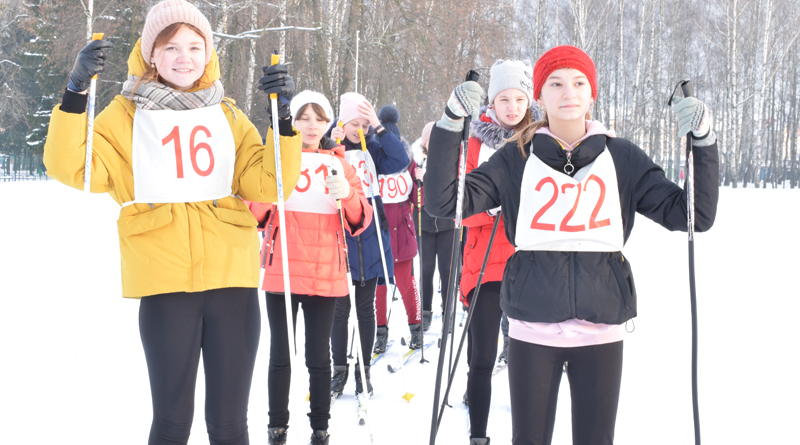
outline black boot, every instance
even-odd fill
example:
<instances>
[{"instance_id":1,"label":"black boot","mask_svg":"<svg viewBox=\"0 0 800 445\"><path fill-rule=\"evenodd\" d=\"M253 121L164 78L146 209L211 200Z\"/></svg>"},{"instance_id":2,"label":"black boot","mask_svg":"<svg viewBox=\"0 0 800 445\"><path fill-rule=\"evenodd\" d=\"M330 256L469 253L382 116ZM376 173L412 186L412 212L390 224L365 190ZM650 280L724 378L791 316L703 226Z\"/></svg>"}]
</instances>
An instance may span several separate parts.
<instances>
[{"instance_id":1,"label":"black boot","mask_svg":"<svg viewBox=\"0 0 800 445\"><path fill-rule=\"evenodd\" d=\"M429 330L432 319L432 311L427 311L423 310L422 313L422 323L423 331L426 332Z\"/></svg>"},{"instance_id":2,"label":"black boot","mask_svg":"<svg viewBox=\"0 0 800 445\"><path fill-rule=\"evenodd\" d=\"M487 436L486 438L471 438L470 441L470 445L488 445L490 444L490 440Z\"/></svg>"},{"instance_id":3,"label":"black boot","mask_svg":"<svg viewBox=\"0 0 800 445\"><path fill-rule=\"evenodd\" d=\"M507 363L508 359L508 355L509 337L504 335L503 340L503 346L500 354L498 358L498 363L502 362Z\"/></svg>"},{"instance_id":4,"label":"black boot","mask_svg":"<svg viewBox=\"0 0 800 445\"><path fill-rule=\"evenodd\" d=\"M331 398L337 398L341 396L346 383L348 378L349 371L349 367L346 365L342 366L333 366L333 375L331 381Z\"/></svg>"},{"instance_id":5,"label":"black boot","mask_svg":"<svg viewBox=\"0 0 800 445\"><path fill-rule=\"evenodd\" d=\"M330 435L328 434L327 430L314 430L311 436L310 440L309 445L329 445L329 439Z\"/></svg>"},{"instance_id":6,"label":"black boot","mask_svg":"<svg viewBox=\"0 0 800 445\"><path fill-rule=\"evenodd\" d=\"M270 427L268 430L268 445L286 445L287 441L287 432L288 426L284 427Z\"/></svg>"},{"instance_id":7,"label":"black boot","mask_svg":"<svg viewBox=\"0 0 800 445\"><path fill-rule=\"evenodd\" d=\"M419 349L423 347L423 333L421 324L417 323L418 324L410 324L409 327L411 334L411 339L409 345L409 349Z\"/></svg>"},{"instance_id":8,"label":"black boot","mask_svg":"<svg viewBox=\"0 0 800 445\"><path fill-rule=\"evenodd\" d=\"M384 353L386 350L388 338L388 326L378 326L376 332L376 339L373 352L375 354Z\"/></svg>"},{"instance_id":9,"label":"black boot","mask_svg":"<svg viewBox=\"0 0 800 445\"><path fill-rule=\"evenodd\" d=\"M357 363L355 369L356 393L356 397L363 392L360 369L359 368L361 364ZM370 396L373 396L374 394L373 388L371 384L370 373L370 367L366 366L364 369L365 375L367 382L367 388Z\"/></svg>"}]
</instances>

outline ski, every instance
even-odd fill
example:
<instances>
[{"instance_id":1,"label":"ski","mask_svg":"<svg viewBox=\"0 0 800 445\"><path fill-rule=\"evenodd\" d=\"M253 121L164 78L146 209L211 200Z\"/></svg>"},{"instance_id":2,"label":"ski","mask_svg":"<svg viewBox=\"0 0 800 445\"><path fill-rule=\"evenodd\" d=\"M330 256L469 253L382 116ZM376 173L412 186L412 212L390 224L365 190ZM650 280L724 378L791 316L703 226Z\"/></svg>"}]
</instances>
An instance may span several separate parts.
<instances>
[{"instance_id":1,"label":"ski","mask_svg":"<svg viewBox=\"0 0 800 445\"><path fill-rule=\"evenodd\" d=\"M411 349L406 354L402 356L402 364L396 367L391 364L388 364L387 367L390 373L394 373L398 371L403 367L408 364L411 359L421 350L419 349ZM424 348L426 349L434 345L435 341L431 341L424 344Z\"/></svg>"},{"instance_id":2,"label":"ski","mask_svg":"<svg viewBox=\"0 0 800 445\"><path fill-rule=\"evenodd\" d=\"M507 368L507 362L505 361L499 361L495 366L492 372L492 376L494 376L498 374Z\"/></svg>"},{"instance_id":3,"label":"ski","mask_svg":"<svg viewBox=\"0 0 800 445\"><path fill-rule=\"evenodd\" d=\"M372 356L370 365L372 366L376 363L387 353L394 343L394 340L389 340L384 351L379 353L374 353ZM401 339L401 343L406 344L402 341Z\"/></svg>"}]
</instances>

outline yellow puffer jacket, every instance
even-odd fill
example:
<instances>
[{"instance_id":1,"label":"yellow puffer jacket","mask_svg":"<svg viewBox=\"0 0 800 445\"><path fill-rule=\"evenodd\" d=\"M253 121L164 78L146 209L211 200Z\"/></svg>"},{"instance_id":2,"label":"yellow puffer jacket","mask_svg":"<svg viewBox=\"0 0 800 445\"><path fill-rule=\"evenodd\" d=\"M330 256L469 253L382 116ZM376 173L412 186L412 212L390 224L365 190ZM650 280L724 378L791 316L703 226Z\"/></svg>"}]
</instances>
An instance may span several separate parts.
<instances>
[{"instance_id":1,"label":"yellow puffer jacket","mask_svg":"<svg viewBox=\"0 0 800 445\"><path fill-rule=\"evenodd\" d=\"M122 208L118 222L121 258L123 296L133 298L172 292L194 292L227 287L257 287L259 283L259 242L256 228L257 222L240 198L227 197L216 201L163 204L134 204ZM134 182L131 159L133 118L135 106L122 96L118 96L95 118L92 160L91 191L95 193L107 193L120 204L134 200ZM256 128L231 100L227 99L220 104L229 122L236 146L236 155L232 193L249 201L262 202L276 202L277 194L272 130L268 130L266 147ZM59 105L53 110L44 151L44 160L49 176L65 184L83 190L87 115L62 112ZM302 136L295 129L293 137L280 137L283 180L286 200L295 187L300 173ZM214 51L197 89L205 88L220 77L217 55ZM140 77L146 69L138 41L128 61L129 73Z\"/></svg>"}]
</instances>

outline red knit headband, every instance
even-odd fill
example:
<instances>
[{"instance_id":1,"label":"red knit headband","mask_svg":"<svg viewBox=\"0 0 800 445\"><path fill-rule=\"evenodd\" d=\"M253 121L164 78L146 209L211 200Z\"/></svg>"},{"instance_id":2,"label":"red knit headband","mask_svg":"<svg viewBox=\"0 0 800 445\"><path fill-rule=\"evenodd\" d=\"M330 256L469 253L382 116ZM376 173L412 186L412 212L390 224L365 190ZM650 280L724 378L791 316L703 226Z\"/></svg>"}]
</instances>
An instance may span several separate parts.
<instances>
[{"instance_id":1,"label":"red knit headband","mask_svg":"<svg viewBox=\"0 0 800 445\"><path fill-rule=\"evenodd\" d=\"M553 48L546 52L538 59L534 68L534 99L539 98L544 83L549 75L558 69L567 68L578 70L586 76L591 86L593 99L596 100L597 96L597 75L595 66L591 58L583 51L576 47L568 45L561 45Z\"/></svg>"}]
</instances>

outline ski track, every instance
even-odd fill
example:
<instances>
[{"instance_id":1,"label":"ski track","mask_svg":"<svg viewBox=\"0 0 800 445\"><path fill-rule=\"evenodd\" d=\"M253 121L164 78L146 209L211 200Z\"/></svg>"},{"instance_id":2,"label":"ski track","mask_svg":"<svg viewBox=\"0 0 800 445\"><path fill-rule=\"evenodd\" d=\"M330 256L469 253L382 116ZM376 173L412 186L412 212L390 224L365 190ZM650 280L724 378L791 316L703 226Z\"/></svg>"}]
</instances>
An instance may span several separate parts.
<instances>
[{"instance_id":1,"label":"ski track","mask_svg":"<svg viewBox=\"0 0 800 445\"><path fill-rule=\"evenodd\" d=\"M121 298L119 251L115 222L120 208L106 195L87 195L51 181L0 184L4 212L0 218L0 305L0 346L3 350L0 385L0 423L5 443L141 444L147 441L151 412L147 372L138 330L138 302ZM797 287L788 281L796 277L800 239L795 228L800 216L800 190L727 189L722 191L716 225L710 233L696 235L697 287L699 319L699 398L703 441L708 444L787 443L797 438L792 426L800 414L796 401L800 396L796 369L782 361L787 351L796 350L797 330L791 321L777 317L800 311ZM690 379L691 338L686 233L669 233L640 215L624 253L633 266L639 299L634 333L626 335L623 377L615 443L619 445L693 443ZM370 428L358 426L353 378L331 410L331 444L365 444L371 428L375 444L428 444L438 347L426 351L427 364L411 363L401 372L390 374L385 365L397 361L397 343L372 371L375 394L369 405ZM262 332L249 409L250 443L267 443L267 369L269 354L269 332L262 298ZM458 369L437 444L468 444L468 423L461 400L466 384L465 356ZM493 398L488 430L493 444L510 443L510 413L507 371L493 379ZM311 432L305 413L296 413L297 405L305 410L308 375L303 365L303 340L299 340L298 367L293 374L293 414L288 443L306 443ZM553 444L571 444L569 389L563 378ZM201 364L197 387L195 417L189 444L208 444L203 413L204 390ZM402 301L394 302L389 338L409 335ZM401 398L406 391L416 394L409 404ZM298 333L303 333L303 318L298 316Z\"/></svg>"}]
</instances>

